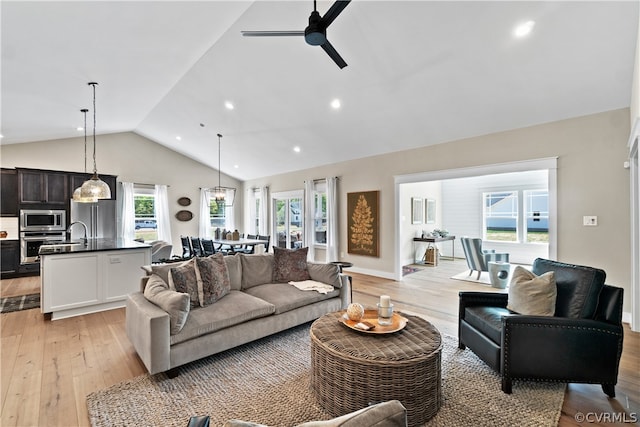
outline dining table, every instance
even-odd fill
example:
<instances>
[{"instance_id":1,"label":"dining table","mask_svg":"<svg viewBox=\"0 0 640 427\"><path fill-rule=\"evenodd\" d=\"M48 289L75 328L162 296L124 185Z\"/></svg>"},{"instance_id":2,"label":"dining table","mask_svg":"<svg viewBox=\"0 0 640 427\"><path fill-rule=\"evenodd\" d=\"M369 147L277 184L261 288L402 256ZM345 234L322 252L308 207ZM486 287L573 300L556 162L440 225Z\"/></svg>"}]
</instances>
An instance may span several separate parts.
<instances>
[{"instance_id":1,"label":"dining table","mask_svg":"<svg viewBox=\"0 0 640 427\"><path fill-rule=\"evenodd\" d=\"M249 247L254 247L257 245L265 245L265 251L267 251L266 245L268 245L269 241L265 239L255 239L241 238L237 240L225 239L216 239L212 239L214 245L221 245L221 247L230 246L233 250L233 248L238 246ZM253 252L256 253L255 249Z\"/></svg>"}]
</instances>

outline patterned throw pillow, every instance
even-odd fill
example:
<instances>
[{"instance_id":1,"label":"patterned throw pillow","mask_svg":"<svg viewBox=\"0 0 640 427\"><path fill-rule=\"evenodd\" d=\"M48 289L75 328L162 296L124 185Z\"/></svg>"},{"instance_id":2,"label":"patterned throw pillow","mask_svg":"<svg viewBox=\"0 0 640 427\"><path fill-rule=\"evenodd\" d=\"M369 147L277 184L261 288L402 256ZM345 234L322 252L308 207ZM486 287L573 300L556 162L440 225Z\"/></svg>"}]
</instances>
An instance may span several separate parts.
<instances>
[{"instance_id":1,"label":"patterned throw pillow","mask_svg":"<svg viewBox=\"0 0 640 427\"><path fill-rule=\"evenodd\" d=\"M213 303L229 293L231 288L229 274L222 253L217 253L208 257L196 257L196 263L198 278L198 290L201 297L201 306L204 307Z\"/></svg>"},{"instance_id":2,"label":"patterned throw pillow","mask_svg":"<svg viewBox=\"0 0 640 427\"><path fill-rule=\"evenodd\" d=\"M193 308L200 306L199 300L197 279L195 269L195 262L191 262L170 269L169 278L169 284L170 288L174 289L178 292L187 293L190 297L190 306Z\"/></svg>"},{"instance_id":3,"label":"patterned throw pillow","mask_svg":"<svg viewBox=\"0 0 640 427\"><path fill-rule=\"evenodd\" d=\"M277 283L286 283L290 281L300 281L309 280L310 276L307 267L307 259L308 247L301 248L293 250L280 248L274 246L274 261L273 280Z\"/></svg>"}]
</instances>

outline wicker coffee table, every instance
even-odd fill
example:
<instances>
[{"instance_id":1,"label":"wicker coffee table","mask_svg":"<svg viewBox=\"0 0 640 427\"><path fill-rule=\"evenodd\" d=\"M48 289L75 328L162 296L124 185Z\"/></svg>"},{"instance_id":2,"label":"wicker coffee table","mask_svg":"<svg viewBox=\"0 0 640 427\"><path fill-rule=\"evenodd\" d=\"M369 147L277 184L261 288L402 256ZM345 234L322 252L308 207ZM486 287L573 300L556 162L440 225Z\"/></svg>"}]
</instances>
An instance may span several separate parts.
<instances>
[{"instance_id":1,"label":"wicker coffee table","mask_svg":"<svg viewBox=\"0 0 640 427\"><path fill-rule=\"evenodd\" d=\"M376 335L355 331L340 323L344 311L324 315L311 325L311 389L319 404L332 416L340 416L378 402L394 399L400 400L407 409L409 426L421 425L436 414L442 403L441 380L441 336L437 329L424 319L414 316L402 315L409 320L406 327L398 332Z\"/></svg>"}]
</instances>

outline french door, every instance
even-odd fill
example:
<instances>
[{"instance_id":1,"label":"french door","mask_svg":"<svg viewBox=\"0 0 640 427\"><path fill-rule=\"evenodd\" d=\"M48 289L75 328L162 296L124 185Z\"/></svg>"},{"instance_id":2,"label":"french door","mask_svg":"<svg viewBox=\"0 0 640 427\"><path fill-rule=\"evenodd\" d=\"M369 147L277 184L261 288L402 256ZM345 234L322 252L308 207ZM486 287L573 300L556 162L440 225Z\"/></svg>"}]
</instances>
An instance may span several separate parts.
<instances>
[{"instance_id":1,"label":"french door","mask_svg":"<svg viewBox=\"0 0 640 427\"><path fill-rule=\"evenodd\" d=\"M292 249L303 247L304 235L304 194L302 190L298 190L289 192L275 193L272 196L272 212L273 224L272 226L275 246Z\"/></svg>"}]
</instances>

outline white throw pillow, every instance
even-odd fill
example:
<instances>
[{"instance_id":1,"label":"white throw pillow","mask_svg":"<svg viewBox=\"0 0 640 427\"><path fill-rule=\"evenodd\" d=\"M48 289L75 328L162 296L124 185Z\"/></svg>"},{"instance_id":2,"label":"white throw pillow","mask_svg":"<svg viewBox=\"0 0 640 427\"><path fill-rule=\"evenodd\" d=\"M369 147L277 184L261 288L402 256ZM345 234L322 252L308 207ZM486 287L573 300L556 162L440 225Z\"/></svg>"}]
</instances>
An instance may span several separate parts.
<instances>
[{"instance_id":1,"label":"white throw pillow","mask_svg":"<svg viewBox=\"0 0 640 427\"><path fill-rule=\"evenodd\" d=\"M553 316L555 312L555 308L557 293L555 274L551 271L539 276L520 266L516 266L513 273L509 287L507 308L514 312L525 315Z\"/></svg>"}]
</instances>

